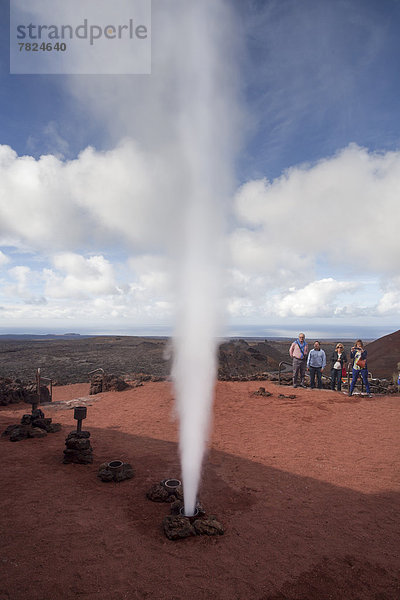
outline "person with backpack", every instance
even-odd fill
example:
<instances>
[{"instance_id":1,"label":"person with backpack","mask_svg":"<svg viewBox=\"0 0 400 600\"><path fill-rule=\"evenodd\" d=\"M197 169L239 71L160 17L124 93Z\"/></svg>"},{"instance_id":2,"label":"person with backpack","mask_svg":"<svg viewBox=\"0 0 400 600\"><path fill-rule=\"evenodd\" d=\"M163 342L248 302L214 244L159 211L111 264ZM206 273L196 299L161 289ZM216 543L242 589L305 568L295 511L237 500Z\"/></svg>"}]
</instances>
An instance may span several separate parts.
<instances>
[{"instance_id":1,"label":"person with backpack","mask_svg":"<svg viewBox=\"0 0 400 600\"><path fill-rule=\"evenodd\" d=\"M304 379L305 377L307 356L308 352L308 345L305 341L305 334L300 332L298 337L291 345L289 351L290 355L293 360L293 387L297 388L299 384L302 387L306 387ZM299 377L301 382L298 384Z\"/></svg>"},{"instance_id":2,"label":"person with backpack","mask_svg":"<svg viewBox=\"0 0 400 600\"><path fill-rule=\"evenodd\" d=\"M367 356L367 352L364 348L362 340L357 340L354 345L351 349L350 357L353 361L352 370L352 379L349 392L349 396L352 395L358 378L360 374L364 383L368 397L372 395L371 394L368 379Z\"/></svg>"}]
</instances>

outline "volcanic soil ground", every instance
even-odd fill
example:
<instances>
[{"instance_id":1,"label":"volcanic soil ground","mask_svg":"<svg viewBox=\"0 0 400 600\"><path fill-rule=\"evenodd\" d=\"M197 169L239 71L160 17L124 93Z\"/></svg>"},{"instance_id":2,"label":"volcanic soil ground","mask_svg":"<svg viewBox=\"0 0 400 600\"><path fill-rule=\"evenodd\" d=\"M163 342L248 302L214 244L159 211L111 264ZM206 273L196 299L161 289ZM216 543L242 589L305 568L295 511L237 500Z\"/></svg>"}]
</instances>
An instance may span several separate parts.
<instances>
[{"instance_id":1,"label":"volcanic soil ground","mask_svg":"<svg viewBox=\"0 0 400 600\"><path fill-rule=\"evenodd\" d=\"M13 443L1 437L0 532L0 600L121 600L126 599L185 600L399 600L399 545L399 396L348 397L338 392L296 389L263 383L272 396L253 395L260 382L219 382L216 387L212 432L203 471L199 498L209 514L215 514L225 527L224 536L191 538L170 542L160 526L169 506L146 500L146 491L162 478L180 476L173 392L168 382L149 382L141 387L89 397L87 383L54 388L54 403L44 407L45 415L62 424L62 430L41 439L30 439ZM95 458L92 465L62 464L65 436L74 428L73 411L60 401L81 398L89 406L84 428L90 431ZM102 483L96 476L100 463L114 459L132 463L136 477L120 483ZM20 419L27 405L11 405L0 408L0 430ZM296 398L278 397L295 391Z\"/></svg>"}]
</instances>

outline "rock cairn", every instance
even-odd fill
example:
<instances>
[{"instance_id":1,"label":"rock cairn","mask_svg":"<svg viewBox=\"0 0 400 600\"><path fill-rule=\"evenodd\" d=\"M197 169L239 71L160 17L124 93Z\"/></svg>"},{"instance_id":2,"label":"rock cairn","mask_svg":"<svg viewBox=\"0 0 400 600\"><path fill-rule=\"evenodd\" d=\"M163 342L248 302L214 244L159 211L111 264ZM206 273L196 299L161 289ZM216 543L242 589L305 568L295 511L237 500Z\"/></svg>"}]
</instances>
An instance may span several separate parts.
<instances>
[{"instance_id":1,"label":"rock cairn","mask_svg":"<svg viewBox=\"0 0 400 600\"><path fill-rule=\"evenodd\" d=\"M48 433L54 433L61 430L61 424L57 423L52 423L52 418L46 418L43 412L39 409L35 409L31 414L24 414L21 420L20 424L12 425L8 426L2 435L5 437L9 437L10 441L20 441L29 438L33 438L46 437Z\"/></svg>"},{"instance_id":2,"label":"rock cairn","mask_svg":"<svg viewBox=\"0 0 400 600\"><path fill-rule=\"evenodd\" d=\"M64 463L89 464L93 462L93 450L90 443L90 431L82 431L82 422L87 416L87 406L76 406L74 409L74 418L77 422L77 427L76 431L70 432L65 440L66 448L64 451Z\"/></svg>"},{"instance_id":3,"label":"rock cairn","mask_svg":"<svg viewBox=\"0 0 400 600\"><path fill-rule=\"evenodd\" d=\"M39 400L37 392L37 387L35 383L25 384L19 379L15 379L0 377L0 406L22 402L33 404L38 404ZM40 403L47 403L51 401L49 390L46 386L41 386L40 391Z\"/></svg>"},{"instance_id":4,"label":"rock cairn","mask_svg":"<svg viewBox=\"0 0 400 600\"><path fill-rule=\"evenodd\" d=\"M66 448L64 451L64 457L63 462L66 464L70 463L83 464L89 464L93 463L93 449L90 442L90 431L71 431L68 435L65 441Z\"/></svg>"},{"instance_id":5,"label":"rock cairn","mask_svg":"<svg viewBox=\"0 0 400 600\"><path fill-rule=\"evenodd\" d=\"M131 387L124 380L117 376L112 374L108 375L106 374L96 373L91 379L89 395L94 395L102 392L113 391L122 391Z\"/></svg>"}]
</instances>

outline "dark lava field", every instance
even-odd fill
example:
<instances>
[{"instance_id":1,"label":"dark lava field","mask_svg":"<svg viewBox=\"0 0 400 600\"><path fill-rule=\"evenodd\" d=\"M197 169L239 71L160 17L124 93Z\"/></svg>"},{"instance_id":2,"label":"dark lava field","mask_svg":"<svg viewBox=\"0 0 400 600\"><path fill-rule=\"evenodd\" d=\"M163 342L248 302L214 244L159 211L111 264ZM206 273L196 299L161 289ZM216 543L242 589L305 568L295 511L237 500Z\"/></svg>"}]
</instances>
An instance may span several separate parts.
<instances>
[{"instance_id":1,"label":"dark lava field","mask_svg":"<svg viewBox=\"0 0 400 600\"><path fill-rule=\"evenodd\" d=\"M89 372L101 367L108 374L113 374L128 380L138 374L166 377L171 373L172 342L167 338L119 336L67 337L61 336L55 339L0 339L0 377L19 378L25 383L34 381L37 368L40 367L42 376L52 379L53 383L62 385L90 381ZM280 361L291 362L288 352L291 342L287 340L265 340L257 338L231 339L222 341L219 348L219 363L218 374L219 378L244 377L277 372ZM367 344L369 369L375 376L391 378L396 371L400 355L400 330ZM330 375L330 358L335 347L335 342L322 340L321 347L325 350L328 364L324 374ZM348 359L350 355L350 348L353 342L348 341L344 343ZM314 340L308 339L310 350ZM284 370L290 371L290 365L286 364Z\"/></svg>"},{"instance_id":2,"label":"dark lava field","mask_svg":"<svg viewBox=\"0 0 400 600\"><path fill-rule=\"evenodd\" d=\"M89 382L89 372L102 367L106 373L116 375L129 380L139 373L165 377L170 374L172 352L170 339L164 338L112 336L65 339L60 335L60 339L42 340L0 340L0 376L20 379L24 382L34 381L37 368L40 367L42 376L51 378L54 384L66 385L70 383ZM287 340L277 341L262 340L254 339L231 339L222 342L219 349L219 377L251 376L267 372L276 372L281 361L290 361L288 351L290 344ZM327 342L322 344L329 358L334 346L333 342Z\"/></svg>"},{"instance_id":3,"label":"dark lava field","mask_svg":"<svg viewBox=\"0 0 400 600\"><path fill-rule=\"evenodd\" d=\"M0 376L20 379L25 382L34 380L37 368L40 367L42 376L50 378L57 384L65 384L89 381L89 372L97 368L103 368L106 372L128 378L130 374L141 373L163 376L168 375L170 370L170 361L167 356L168 346L167 340L161 339L134 337L92 337L80 339L68 340L13 341L15 340L0 341Z\"/></svg>"}]
</instances>

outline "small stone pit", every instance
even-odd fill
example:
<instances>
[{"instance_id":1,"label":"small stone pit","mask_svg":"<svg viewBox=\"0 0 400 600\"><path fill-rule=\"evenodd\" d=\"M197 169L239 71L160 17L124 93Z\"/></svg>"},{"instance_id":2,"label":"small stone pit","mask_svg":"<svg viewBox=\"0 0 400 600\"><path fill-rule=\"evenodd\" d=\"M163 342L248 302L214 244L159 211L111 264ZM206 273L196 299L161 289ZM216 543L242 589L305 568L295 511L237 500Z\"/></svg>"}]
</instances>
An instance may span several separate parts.
<instances>
[{"instance_id":1,"label":"small stone pit","mask_svg":"<svg viewBox=\"0 0 400 600\"><path fill-rule=\"evenodd\" d=\"M167 478L158 483L154 484L148 491L146 495L148 499L154 502L160 502L173 503L177 500L183 501L183 489L180 481L174 478ZM171 485L171 482L179 482L179 485Z\"/></svg>"},{"instance_id":2,"label":"small stone pit","mask_svg":"<svg viewBox=\"0 0 400 600\"><path fill-rule=\"evenodd\" d=\"M114 460L107 463L100 464L99 471L97 476L101 481L106 482L114 481L115 482L119 482L124 480L129 479L134 477L134 471L131 464L123 462L119 460Z\"/></svg>"},{"instance_id":3,"label":"small stone pit","mask_svg":"<svg viewBox=\"0 0 400 600\"><path fill-rule=\"evenodd\" d=\"M22 416L20 424L10 425L6 429L1 435L5 437L9 437L9 440L13 442L20 441L24 439L46 437L48 433L54 433L61 430L61 424L57 423L52 423L52 418L46 418L42 410L35 408L31 414L25 414Z\"/></svg>"}]
</instances>

